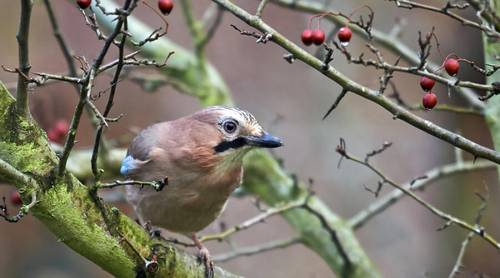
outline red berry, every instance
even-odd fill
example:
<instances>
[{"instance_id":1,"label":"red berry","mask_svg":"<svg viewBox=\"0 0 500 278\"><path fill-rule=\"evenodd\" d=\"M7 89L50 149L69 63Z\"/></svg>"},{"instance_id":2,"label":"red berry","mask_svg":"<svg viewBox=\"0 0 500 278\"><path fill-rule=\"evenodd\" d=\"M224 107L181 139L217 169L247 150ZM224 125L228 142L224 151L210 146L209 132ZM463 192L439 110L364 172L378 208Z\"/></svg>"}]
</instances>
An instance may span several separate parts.
<instances>
[{"instance_id":1,"label":"red berry","mask_svg":"<svg viewBox=\"0 0 500 278\"><path fill-rule=\"evenodd\" d=\"M54 129L50 129L47 133L47 134L49 141L54 142L59 142L60 138L60 137L59 133L55 130Z\"/></svg>"},{"instance_id":2,"label":"red berry","mask_svg":"<svg viewBox=\"0 0 500 278\"><path fill-rule=\"evenodd\" d=\"M313 31L309 29L305 29L302 33L301 35L301 39L303 43L307 46L311 45L313 42L313 35L312 37Z\"/></svg>"},{"instance_id":3,"label":"red berry","mask_svg":"<svg viewBox=\"0 0 500 278\"><path fill-rule=\"evenodd\" d=\"M163 14L170 14L174 6L174 4L172 0L159 0L158 2L158 6L160 10Z\"/></svg>"},{"instance_id":4,"label":"red berry","mask_svg":"<svg viewBox=\"0 0 500 278\"><path fill-rule=\"evenodd\" d=\"M422 101L423 106L427 109L431 109L435 107L437 103L438 102L437 97L434 93L430 92L424 94Z\"/></svg>"},{"instance_id":5,"label":"red berry","mask_svg":"<svg viewBox=\"0 0 500 278\"><path fill-rule=\"evenodd\" d=\"M431 90L435 84L435 80L432 79L424 76L420 79L420 85L423 90L426 91L426 92Z\"/></svg>"},{"instance_id":6,"label":"red berry","mask_svg":"<svg viewBox=\"0 0 500 278\"><path fill-rule=\"evenodd\" d=\"M347 43L349 42L352 36L352 32L350 28L348 27L342 27L337 34L337 36L340 42Z\"/></svg>"},{"instance_id":7,"label":"red berry","mask_svg":"<svg viewBox=\"0 0 500 278\"><path fill-rule=\"evenodd\" d=\"M60 120L58 121L57 121L53 128L61 137L63 137L68 133L69 129L69 123L65 120Z\"/></svg>"},{"instance_id":8,"label":"red berry","mask_svg":"<svg viewBox=\"0 0 500 278\"><path fill-rule=\"evenodd\" d=\"M460 65L457 59L449 58L445 61L444 67L447 72L450 76L454 76L458 73Z\"/></svg>"},{"instance_id":9,"label":"red berry","mask_svg":"<svg viewBox=\"0 0 500 278\"><path fill-rule=\"evenodd\" d=\"M9 198L11 203L16 206L21 206L23 204L22 201L21 197L18 191L12 191Z\"/></svg>"},{"instance_id":10,"label":"red berry","mask_svg":"<svg viewBox=\"0 0 500 278\"><path fill-rule=\"evenodd\" d=\"M78 6L82 9L85 9L89 7L92 1L90 0L77 0L77 2Z\"/></svg>"},{"instance_id":11,"label":"red berry","mask_svg":"<svg viewBox=\"0 0 500 278\"><path fill-rule=\"evenodd\" d=\"M325 34L322 30L318 29L317 29L313 31L312 32L312 40L315 45L321 45L325 40Z\"/></svg>"}]
</instances>

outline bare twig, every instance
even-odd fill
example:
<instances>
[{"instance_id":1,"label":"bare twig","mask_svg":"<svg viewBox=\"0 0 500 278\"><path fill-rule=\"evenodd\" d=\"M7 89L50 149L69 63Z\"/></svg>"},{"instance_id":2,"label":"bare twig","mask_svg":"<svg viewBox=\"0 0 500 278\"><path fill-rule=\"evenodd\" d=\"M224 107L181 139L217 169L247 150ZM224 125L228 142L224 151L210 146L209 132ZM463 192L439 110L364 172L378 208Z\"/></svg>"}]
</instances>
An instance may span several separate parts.
<instances>
[{"instance_id":1,"label":"bare twig","mask_svg":"<svg viewBox=\"0 0 500 278\"><path fill-rule=\"evenodd\" d=\"M372 165L348 153L339 146L336 151L341 155L347 159L357 163L366 167L372 171L380 177L384 183L390 184L392 186L401 191L406 195L410 197L432 213L446 221L447 221L445 225L442 229L446 228L452 225L456 225L466 230L473 232L477 235L481 237L497 249L500 250L500 243L495 239L488 233L486 232L484 227L478 225L474 225L467 222L461 219L446 213L438 209L418 196L410 190L398 184L389 178L383 173L378 169Z\"/></svg>"},{"instance_id":2,"label":"bare twig","mask_svg":"<svg viewBox=\"0 0 500 278\"><path fill-rule=\"evenodd\" d=\"M453 176L459 174L482 170L495 169L495 165L491 163L483 161L474 162L469 162L455 163L437 167L428 171L419 177L410 180L402 185L406 190L424 190L426 187L440 179ZM391 206L397 203L402 198L406 196L404 192L398 189L395 189L374 202L350 218L349 222L353 229L357 229L361 227L375 216L381 213Z\"/></svg>"},{"instance_id":3,"label":"bare twig","mask_svg":"<svg viewBox=\"0 0 500 278\"><path fill-rule=\"evenodd\" d=\"M33 3L32 0L21 0L21 9L20 22L18 32L16 36L18 43L19 52L18 56L19 60L19 68L18 72L19 74L17 82L17 99L16 103L17 109L17 113L22 116L27 117L30 115L28 104L28 85L29 81L25 77L29 75L31 67L29 60L29 33L31 16L31 12Z\"/></svg>"},{"instance_id":4,"label":"bare twig","mask_svg":"<svg viewBox=\"0 0 500 278\"><path fill-rule=\"evenodd\" d=\"M6 161L0 158L0 176L5 177L9 177L9 181L21 185L28 185L32 190L30 194L31 200L28 205L23 205L17 214L11 217L8 213L7 207L5 203L5 196L3 200L3 205L0 205L0 217L3 218L7 221L13 223L17 222L28 213L31 208L36 204L37 199L36 195L39 188L38 183L32 178L23 173L16 169Z\"/></svg>"},{"instance_id":5,"label":"bare twig","mask_svg":"<svg viewBox=\"0 0 500 278\"><path fill-rule=\"evenodd\" d=\"M118 63L116 67L115 73L111 82L111 87L104 113L103 114L103 118L108 117L114 102L114 99L118 83L123 66L125 44L126 44L127 35L123 34L122 35L118 49ZM100 172L98 169L97 162L99 151L99 147L103 133L104 125L101 124L97 129L95 137L94 144L91 161L91 166L96 182L100 180ZM126 32L128 28L127 27L127 20L125 17L123 20L123 31ZM103 157L106 158L105 154Z\"/></svg>"},{"instance_id":6,"label":"bare twig","mask_svg":"<svg viewBox=\"0 0 500 278\"><path fill-rule=\"evenodd\" d=\"M64 172L69 155L74 145L77 132L84 106L88 103L94 79L110 47L114 42L114 40L121 32L124 21L126 17L119 17L118 21L113 32L108 37L105 42L103 47L94 62L89 72L86 74L84 83L80 91L80 98L74 113L70 126L70 130L65 143L63 152L60 159L58 171L58 175L61 176ZM136 5L132 2L136 0L126 0L123 7L123 10L129 13Z\"/></svg>"},{"instance_id":7,"label":"bare twig","mask_svg":"<svg viewBox=\"0 0 500 278\"><path fill-rule=\"evenodd\" d=\"M251 227L256 224L264 222L267 218L284 212L295 208L299 208L304 206L304 200L299 201L291 202L290 203L268 209L254 217L240 224L226 230L220 233L211 235L207 235L200 238L201 243L202 242L216 240L220 241L224 240L233 234L239 231L245 230Z\"/></svg>"},{"instance_id":8,"label":"bare twig","mask_svg":"<svg viewBox=\"0 0 500 278\"><path fill-rule=\"evenodd\" d=\"M295 236L287 239L277 240L258 245L256 245L245 247L237 248L229 252L217 255L213 257L214 262L218 262L219 263L224 262L244 256L249 256L262 253L273 250L285 248L296 244L301 243L301 236Z\"/></svg>"},{"instance_id":9,"label":"bare twig","mask_svg":"<svg viewBox=\"0 0 500 278\"><path fill-rule=\"evenodd\" d=\"M458 256L450 274L450 275L447 277L452 278L458 275L463 267L463 261L466 250L473 237L475 236L475 233L471 232L469 232L463 242L462 242L460 250ZM481 200L481 204L477 213L475 222L478 226L479 224L481 219L484 211L486 210L487 204L487 199L481 195L477 193L476 194Z\"/></svg>"},{"instance_id":10,"label":"bare twig","mask_svg":"<svg viewBox=\"0 0 500 278\"><path fill-rule=\"evenodd\" d=\"M450 12L451 9L464 9L468 7L468 3L462 4L455 4L450 1L446 1L445 6L441 8L406 0L390 0L390 2L394 2L398 7L409 9L417 8L443 14L461 23L466 26L470 26L478 29L484 32L488 36L496 38L500 38L500 34L495 29L488 27L490 26L480 24L476 22L469 20L455 13Z\"/></svg>"},{"instance_id":11,"label":"bare twig","mask_svg":"<svg viewBox=\"0 0 500 278\"><path fill-rule=\"evenodd\" d=\"M269 0L260 0L260 2L257 8L255 15L257 17L261 17L263 11L268 1Z\"/></svg>"},{"instance_id":12,"label":"bare twig","mask_svg":"<svg viewBox=\"0 0 500 278\"><path fill-rule=\"evenodd\" d=\"M37 200L36 196L36 192L32 192L31 195L31 200L29 204L27 205L23 205L20 209L17 214L10 216L8 210L6 203L6 198L2 196L2 200L3 204L0 205L0 218L2 218L6 221L10 223L16 223L20 221L23 217L27 215L30 209L36 204Z\"/></svg>"},{"instance_id":13,"label":"bare twig","mask_svg":"<svg viewBox=\"0 0 500 278\"><path fill-rule=\"evenodd\" d=\"M109 183L97 183L96 186L99 189L108 189L117 187L121 186L134 185L140 186L142 187L147 186L151 187L157 191L161 191L164 187L168 185L168 177L167 177L162 181L137 181L133 180L121 181L117 180L113 182Z\"/></svg>"}]
</instances>

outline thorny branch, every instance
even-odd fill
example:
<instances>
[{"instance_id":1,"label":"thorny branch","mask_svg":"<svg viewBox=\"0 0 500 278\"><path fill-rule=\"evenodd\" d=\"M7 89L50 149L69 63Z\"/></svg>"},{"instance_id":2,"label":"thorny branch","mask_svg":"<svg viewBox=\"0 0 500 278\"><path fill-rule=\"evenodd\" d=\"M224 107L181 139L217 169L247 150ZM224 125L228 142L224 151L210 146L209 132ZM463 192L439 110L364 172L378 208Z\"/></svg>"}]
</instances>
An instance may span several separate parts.
<instances>
[{"instance_id":1,"label":"thorny branch","mask_svg":"<svg viewBox=\"0 0 500 278\"><path fill-rule=\"evenodd\" d=\"M473 225L459 218L455 217L440 210L424 200L411 191L393 181L377 168L371 164L352 155L346 152L345 142L337 146L336 151L344 158L364 166L369 169L381 178L383 183L389 184L413 199L432 213L446 221L445 225L440 230L444 229L452 225L456 225L474 233L479 236L499 250L500 250L500 243L489 234L486 232L485 228L479 225ZM342 138L340 142L344 142Z\"/></svg>"},{"instance_id":2,"label":"thorny branch","mask_svg":"<svg viewBox=\"0 0 500 278\"><path fill-rule=\"evenodd\" d=\"M442 111L449 112L458 113L477 116L484 117L484 110L479 110L473 107L467 108L456 106L448 104L439 104L433 108L433 111ZM393 93L387 97L393 98L397 104L409 110L414 111L419 111L426 110L421 103L412 105L410 105L404 101L401 95L394 82L390 81L389 84L391 87Z\"/></svg>"},{"instance_id":3,"label":"thorny branch","mask_svg":"<svg viewBox=\"0 0 500 278\"><path fill-rule=\"evenodd\" d=\"M354 24L351 28L353 32L373 42L382 46L386 49L392 52L403 60L415 66L420 63L419 55L412 49L397 37L399 32L397 27L395 31L388 34L374 28L371 31L372 37L369 39L364 30L355 25ZM325 6L321 3L299 0L272 0L272 2L283 7L308 13L313 14L320 14L325 13ZM459 96L463 97L470 105L474 110L484 110L485 104L477 98L477 94L471 89L464 87L454 87L460 93ZM337 25L343 25L347 22L343 18L331 15L326 15L324 18L332 22ZM432 61L428 61L426 68L428 72L440 67L440 64L433 63ZM446 76L446 73L442 72L437 72L441 76Z\"/></svg>"},{"instance_id":4,"label":"thorny branch","mask_svg":"<svg viewBox=\"0 0 500 278\"><path fill-rule=\"evenodd\" d=\"M272 37L272 35L267 33L261 34L259 34L255 32L251 32L239 29L238 27L233 24L230 25L230 26L237 31L242 35L257 38L256 43L262 43L264 44L268 42Z\"/></svg>"},{"instance_id":5,"label":"thorny branch","mask_svg":"<svg viewBox=\"0 0 500 278\"><path fill-rule=\"evenodd\" d=\"M464 173L483 170L490 170L495 168L495 164L483 161L474 162L458 162L434 168L426 172L419 177L411 179L401 186L407 190L417 191L418 190L423 191L428 186L436 182L437 180ZM361 227L370 220L398 202L402 198L406 196L404 192L398 189L395 189L370 204L364 209L360 211L350 218L349 222L353 229L357 229Z\"/></svg>"},{"instance_id":6,"label":"thorny branch","mask_svg":"<svg viewBox=\"0 0 500 278\"><path fill-rule=\"evenodd\" d=\"M386 73L398 72L402 72L420 76L425 76L445 85L455 87L462 87L471 88L483 91L494 91L495 89L494 85L481 84L470 81L463 81L456 78L447 78L433 72L430 72L425 69L421 69L418 67L412 67L398 66L399 58L394 65L386 62L379 56L377 60L364 58L366 54L362 53L356 58L344 47L340 46L337 42L332 43L346 58L348 62L365 66L370 66L375 68L384 70ZM376 52L380 51L376 47L369 43L366 45L372 52ZM426 60L423 60L424 65Z\"/></svg>"},{"instance_id":7,"label":"thorny branch","mask_svg":"<svg viewBox=\"0 0 500 278\"><path fill-rule=\"evenodd\" d=\"M260 19L256 18L238 6L227 0L212 0L221 5L244 22L257 29L264 34L268 34L272 37L272 41L286 50L296 58L309 65L349 91L361 96L374 102L381 106L393 114L394 118L402 120L412 125L417 128L445 141L472 154L477 157L482 157L500 164L500 154L494 150L487 148L469 140L460 135L445 129L427 120L425 120L412 113L375 91L361 85L353 81L332 67L327 70L323 70L323 62L308 53L268 25Z\"/></svg>"}]
</instances>

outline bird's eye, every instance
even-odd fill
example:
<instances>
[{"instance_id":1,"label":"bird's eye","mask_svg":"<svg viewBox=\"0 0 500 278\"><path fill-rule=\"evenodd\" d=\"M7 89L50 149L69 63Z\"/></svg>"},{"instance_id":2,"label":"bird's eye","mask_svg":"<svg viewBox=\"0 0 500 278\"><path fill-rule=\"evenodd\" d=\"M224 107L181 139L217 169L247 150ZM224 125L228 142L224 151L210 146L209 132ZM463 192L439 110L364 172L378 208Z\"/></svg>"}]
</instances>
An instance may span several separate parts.
<instances>
[{"instance_id":1,"label":"bird's eye","mask_svg":"<svg viewBox=\"0 0 500 278\"><path fill-rule=\"evenodd\" d=\"M223 128L225 132L230 133L230 134L235 132L237 129L237 123L233 120L228 120L223 123Z\"/></svg>"}]
</instances>

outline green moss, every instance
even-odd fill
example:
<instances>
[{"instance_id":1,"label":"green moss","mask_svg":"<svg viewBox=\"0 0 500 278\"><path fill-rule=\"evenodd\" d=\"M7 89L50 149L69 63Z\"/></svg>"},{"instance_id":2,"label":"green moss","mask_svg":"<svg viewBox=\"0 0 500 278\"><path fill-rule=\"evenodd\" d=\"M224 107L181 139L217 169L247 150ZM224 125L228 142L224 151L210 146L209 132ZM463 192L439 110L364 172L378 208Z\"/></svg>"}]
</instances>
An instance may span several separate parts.
<instances>
[{"instance_id":1,"label":"green moss","mask_svg":"<svg viewBox=\"0 0 500 278\"><path fill-rule=\"evenodd\" d=\"M57 236L60 241L69 246L80 254L91 260L100 266L105 270L119 277L133 277L135 264L124 251L117 239L113 237L102 228L101 218L100 213L87 195L87 189L81 185L73 184L73 190L69 192L64 184L56 184L44 193L39 202L32 210L33 214L41 221ZM72 181L78 184L78 181L74 180Z\"/></svg>"},{"instance_id":2,"label":"green moss","mask_svg":"<svg viewBox=\"0 0 500 278\"><path fill-rule=\"evenodd\" d=\"M34 143L30 143L22 145L16 145L18 144L2 141L0 141L0 157L5 160L11 164L16 165L16 167L24 172L35 173L40 173L41 171L45 171L52 168L53 162L48 158L46 154L42 154Z\"/></svg>"}]
</instances>

